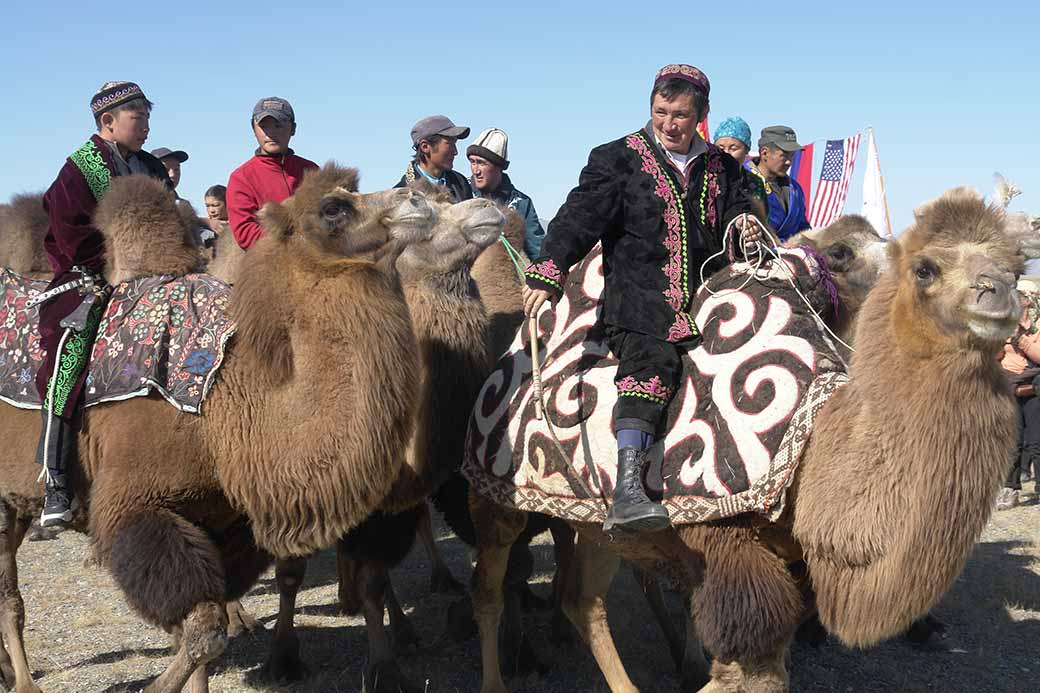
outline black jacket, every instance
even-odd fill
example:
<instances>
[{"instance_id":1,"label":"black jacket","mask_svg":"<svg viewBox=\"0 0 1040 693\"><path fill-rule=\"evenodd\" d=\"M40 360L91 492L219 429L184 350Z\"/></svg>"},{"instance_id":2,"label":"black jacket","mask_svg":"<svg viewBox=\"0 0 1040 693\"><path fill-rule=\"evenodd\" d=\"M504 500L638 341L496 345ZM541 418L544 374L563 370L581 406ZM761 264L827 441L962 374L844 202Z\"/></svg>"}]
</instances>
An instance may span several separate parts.
<instances>
[{"instance_id":1,"label":"black jacket","mask_svg":"<svg viewBox=\"0 0 1040 693\"><path fill-rule=\"evenodd\" d=\"M696 336L696 329L688 312L691 299L699 287L700 266L721 248L723 230L735 216L751 211L740 168L733 158L711 144L689 169L689 187L659 149L652 134L645 129L593 149L578 181L549 227L540 255L526 271L527 285L561 295L568 270L587 255L597 242L602 242L604 263L603 323L675 343L685 342ZM705 278L728 261L721 259L705 270Z\"/></svg>"},{"instance_id":2,"label":"black jacket","mask_svg":"<svg viewBox=\"0 0 1040 693\"><path fill-rule=\"evenodd\" d=\"M449 170L444 173L444 177L453 202L456 203L473 198L473 194L468 180L461 174L453 170ZM415 180L424 178L423 174L416 170L417 164L413 161L409 165L405 173L400 180L394 187L399 188L404 187Z\"/></svg>"}]
</instances>

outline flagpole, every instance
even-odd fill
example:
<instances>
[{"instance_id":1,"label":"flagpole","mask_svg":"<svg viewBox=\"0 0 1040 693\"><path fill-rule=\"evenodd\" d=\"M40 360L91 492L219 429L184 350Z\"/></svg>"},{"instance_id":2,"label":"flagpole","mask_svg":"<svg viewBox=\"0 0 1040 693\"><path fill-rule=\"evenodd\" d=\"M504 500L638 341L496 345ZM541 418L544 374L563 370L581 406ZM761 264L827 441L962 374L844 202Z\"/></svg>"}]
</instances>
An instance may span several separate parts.
<instances>
[{"instance_id":1,"label":"flagpole","mask_svg":"<svg viewBox=\"0 0 1040 693\"><path fill-rule=\"evenodd\" d=\"M885 221L888 235L891 239L893 236L892 226L891 224L884 181L880 166L879 155L875 138L873 132L873 128L870 126L870 136L874 141L874 152L877 163L878 177L880 184L885 217Z\"/></svg>"}]
</instances>

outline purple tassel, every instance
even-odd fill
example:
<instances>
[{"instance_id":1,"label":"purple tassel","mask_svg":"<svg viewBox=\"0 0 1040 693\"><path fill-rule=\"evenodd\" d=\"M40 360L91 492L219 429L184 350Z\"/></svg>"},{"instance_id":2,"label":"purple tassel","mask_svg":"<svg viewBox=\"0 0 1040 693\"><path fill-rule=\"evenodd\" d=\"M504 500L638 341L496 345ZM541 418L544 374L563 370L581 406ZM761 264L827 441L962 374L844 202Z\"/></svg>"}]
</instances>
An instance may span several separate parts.
<instances>
[{"instance_id":1,"label":"purple tassel","mask_svg":"<svg viewBox=\"0 0 1040 693\"><path fill-rule=\"evenodd\" d=\"M797 248L807 253L805 254L815 260L819 268L819 280L824 286L833 308L834 317L837 317L839 311L840 299L837 288L830 270L824 257L817 252L814 248L806 245L801 245Z\"/></svg>"}]
</instances>

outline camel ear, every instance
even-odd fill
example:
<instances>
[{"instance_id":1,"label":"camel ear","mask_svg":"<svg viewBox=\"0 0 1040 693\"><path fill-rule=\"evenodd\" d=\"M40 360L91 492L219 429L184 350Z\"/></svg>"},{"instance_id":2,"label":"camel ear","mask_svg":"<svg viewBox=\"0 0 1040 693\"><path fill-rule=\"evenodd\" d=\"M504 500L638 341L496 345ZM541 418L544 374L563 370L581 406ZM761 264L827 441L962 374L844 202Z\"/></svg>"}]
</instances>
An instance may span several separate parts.
<instances>
[{"instance_id":1,"label":"camel ear","mask_svg":"<svg viewBox=\"0 0 1040 693\"><path fill-rule=\"evenodd\" d=\"M1040 259L1040 217L1031 217L1023 212L1006 215L1005 227L1007 236L1017 244L1018 250L1027 260Z\"/></svg>"},{"instance_id":2,"label":"camel ear","mask_svg":"<svg viewBox=\"0 0 1040 693\"><path fill-rule=\"evenodd\" d=\"M293 235L295 229L290 211L286 205L282 203L269 202L259 211L258 220L265 231L277 238L283 239Z\"/></svg>"}]
</instances>

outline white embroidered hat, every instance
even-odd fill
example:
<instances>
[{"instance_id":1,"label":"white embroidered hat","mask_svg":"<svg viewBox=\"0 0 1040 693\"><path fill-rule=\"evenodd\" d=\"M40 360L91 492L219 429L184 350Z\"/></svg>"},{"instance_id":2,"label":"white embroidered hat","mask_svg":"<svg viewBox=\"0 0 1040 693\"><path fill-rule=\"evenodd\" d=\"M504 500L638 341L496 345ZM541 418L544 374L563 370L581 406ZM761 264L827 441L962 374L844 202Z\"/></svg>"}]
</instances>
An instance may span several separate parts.
<instances>
[{"instance_id":1,"label":"white embroidered hat","mask_svg":"<svg viewBox=\"0 0 1040 693\"><path fill-rule=\"evenodd\" d=\"M504 131L496 128L488 128L481 132L471 146L467 147L466 156L478 156L484 158L504 170L508 168L508 136Z\"/></svg>"}]
</instances>

